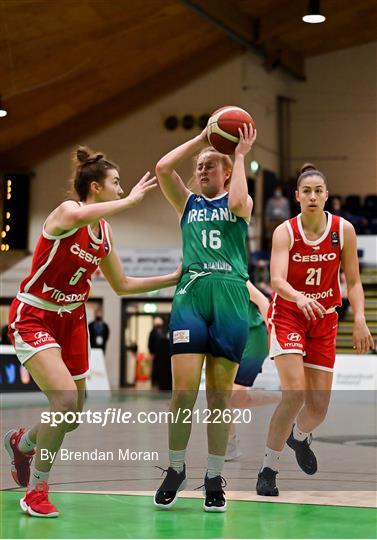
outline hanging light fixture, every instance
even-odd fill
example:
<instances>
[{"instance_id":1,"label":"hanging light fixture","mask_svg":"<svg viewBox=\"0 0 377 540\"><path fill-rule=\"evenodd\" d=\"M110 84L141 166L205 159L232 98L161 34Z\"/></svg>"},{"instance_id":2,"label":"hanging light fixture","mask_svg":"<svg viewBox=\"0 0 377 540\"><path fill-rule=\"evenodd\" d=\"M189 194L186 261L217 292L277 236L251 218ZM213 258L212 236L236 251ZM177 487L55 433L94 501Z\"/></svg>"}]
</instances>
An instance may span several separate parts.
<instances>
[{"instance_id":1,"label":"hanging light fixture","mask_svg":"<svg viewBox=\"0 0 377 540\"><path fill-rule=\"evenodd\" d=\"M0 95L0 118L3 117L7 116L7 112L2 105L2 100Z\"/></svg>"},{"instance_id":2,"label":"hanging light fixture","mask_svg":"<svg viewBox=\"0 0 377 540\"><path fill-rule=\"evenodd\" d=\"M326 19L326 17L320 14L320 1L318 0L309 0L308 13L301 18L304 22L313 24L320 23L324 22Z\"/></svg>"}]
</instances>

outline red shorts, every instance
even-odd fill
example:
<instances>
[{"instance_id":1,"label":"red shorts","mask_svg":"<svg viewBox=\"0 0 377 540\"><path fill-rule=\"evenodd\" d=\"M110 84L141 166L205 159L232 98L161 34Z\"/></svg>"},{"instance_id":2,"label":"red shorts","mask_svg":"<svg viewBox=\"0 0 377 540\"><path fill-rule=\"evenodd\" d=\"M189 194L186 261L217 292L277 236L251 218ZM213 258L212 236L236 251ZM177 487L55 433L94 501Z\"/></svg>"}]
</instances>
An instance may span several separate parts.
<instances>
[{"instance_id":1,"label":"red shorts","mask_svg":"<svg viewBox=\"0 0 377 540\"><path fill-rule=\"evenodd\" d=\"M336 341L338 324L338 315L335 311L327 314L322 318L315 320L306 320L304 314L278 305L272 302L269 307L268 316L269 345L270 349L269 354L271 358L279 355L288 354L300 354L305 356L304 366L332 372L334 367L336 350Z\"/></svg>"},{"instance_id":2,"label":"red shorts","mask_svg":"<svg viewBox=\"0 0 377 540\"><path fill-rule=\"evenodd\" d=\"M86 377L89 372L89 351L88 334L85 305L80 306L71 312L63 312L59 315L57 312L40 309L15 299L12 303L10 308L8 333L19 360L23 364L38 352L50 348L60 348L63 361L75 380Z\"/></svg>"}]
</instances>

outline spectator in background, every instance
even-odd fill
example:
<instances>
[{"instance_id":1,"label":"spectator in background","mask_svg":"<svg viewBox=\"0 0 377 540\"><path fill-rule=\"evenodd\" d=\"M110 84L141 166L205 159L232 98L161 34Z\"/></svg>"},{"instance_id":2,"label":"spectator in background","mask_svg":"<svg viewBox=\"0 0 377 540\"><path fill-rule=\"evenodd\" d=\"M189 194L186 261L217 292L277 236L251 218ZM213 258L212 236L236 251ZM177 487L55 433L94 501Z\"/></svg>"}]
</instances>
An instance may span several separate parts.
<instances>
[{"instance_id":1,"label":"spectator in background","mask_svg":"<svg viewBox=\"0 0 377 540\"><path fill-rule=\"evenodd\" d=\"M95 319L88 326L90 338L90 344L91 348L98 348L102 349L105 354L106 348L106 344L108 340L110 334L108 325L104 322L103 317L102 308L96 308L95 313Z\"/></svg>"},{"instance_id":2,"label":"spectator in background","mask_svg":"<svg viewBox=\"0 0 377 540\"><path fill-rule=\"evenodd\" d=\"M365 234L365 229L368 225L368 220L363 216L353 214L344 209L342 199L336 196L332 198L329 211L334 215L342 217L348 221L354 226L356 234Z\"/></svg>"},{"instance_id":3,"label":"spectator in background","mask_svg":"<svg viewBox=\"0 0 377 540\"><path fill-rule=\"evenodd\" d=\"M274 191L273 195L267 202L265 210L265 217L266 235L269 243L269 247L271 247L271 240L273 232L277 226L283 222L291 217L290 206L289 200L283 195L282 188L279 186L277 186Z\"/></svg>"},{"instance_id":4,"label":"spectator in background","mask_svg":"<svg viewBox=\"0 0 377 540\"><path fill-rule=\"evenodd\" d=\"M273 291L270 285L269 261L261 259L256 262L256 265L254 271L254 285L271 301L273 295Z\"/></svg>"},{"instance_id":5,"label":"spectator in background","mask_svg":"<svg viewBox=\"0 0 377 540\"><path fill-rule=\"evenodd\" d=\"M153 327L149 335L148 344L148 349L151 356L152 366L152 385L154 386L158 385L159 373L159 353L161 345L161 341L165 338L164 327L164 320L160 317L155 317L153 321Z\"/></svg>"}]
</instances>

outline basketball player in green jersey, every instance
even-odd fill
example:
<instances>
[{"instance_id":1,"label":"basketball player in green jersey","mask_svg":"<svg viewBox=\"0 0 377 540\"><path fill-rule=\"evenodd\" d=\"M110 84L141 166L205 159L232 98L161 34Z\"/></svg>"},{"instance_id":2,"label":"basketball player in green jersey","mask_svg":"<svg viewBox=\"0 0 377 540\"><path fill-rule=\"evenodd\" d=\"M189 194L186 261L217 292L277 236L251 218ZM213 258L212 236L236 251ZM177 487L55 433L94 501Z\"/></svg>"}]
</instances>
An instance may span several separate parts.
<instances>
[{"instance_id":1,"label":"basketball player in green jersey","mask_svg":"<svg viewBox=\"0 0 377 540\"><path fill-rule=\"evenodd\" d=\"M206 131L171 151L158 162L156 170L161 189L180 217L183 240L183 268L181 280L177 287L173 303L170 326L172 361L173 393L171 408L176 422L169 424L169 454L170 464L164 481L155 494L154 505L166 509L175 505L178 493L186 484L185 455L192 424L185 422L178 412L193 409L197 397L203 363L206 357L206 387L208 410L218 412L207 419L208 449L208 467L204 482L205 494L204 510L214 512L225 512L226 504L222 474L230 426L222 412L228 408L234 380L248 335L249 294L246 285L247 277L246 236L253 203L248 193L244 159L257 137L252 125L245 124L240 132L240 140L235 150L234 161L207 145ZM195 194L186 187L176 170L183 161L199 153L193 173L199 188Z\"/></svg>"}]
</instances>

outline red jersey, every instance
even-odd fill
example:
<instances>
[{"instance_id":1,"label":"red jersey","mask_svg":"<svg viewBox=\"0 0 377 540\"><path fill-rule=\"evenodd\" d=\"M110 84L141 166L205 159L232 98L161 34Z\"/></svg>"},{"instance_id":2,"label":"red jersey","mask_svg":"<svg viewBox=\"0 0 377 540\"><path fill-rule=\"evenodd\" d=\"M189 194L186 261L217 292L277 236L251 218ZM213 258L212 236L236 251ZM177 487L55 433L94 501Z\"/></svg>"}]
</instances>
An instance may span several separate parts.
<instances>
[{"instance_id":1,"label":"red jersey","mask_svg":"<svg viewBox=\"0 0 377 540\"><path fill-rule=\"evenodd\" d=\"M58 236L52 236L47 233L44 228L37 244L33 257L31 273L22 281L17 298L23 302L42 309L57 311L64 308L74 308L87 300L91 286L91 276L97 269L102 259L110 253L111 249L107 222L102 218L99 223L100 231L100 238L96 236L89 225L74 229Z\"/></svg>"},{"instance_id":2,"label":"red jersey","mask_svg":"<svg viewBox=\"0 0 377 540\"><path fill-rule=\"evenodd\" d=\"M301 220L301 214L285 222L289 232L291 240L287 280L293 288L318 301L328 310L342 304L339 278L340 260L344 240L343 231L344 219L326 212L327 218L326 228L322 236L314 241L308 240L305 235ZM294 302L289 302L276 293L273 300L276 305L301 312Z\"/></svg>"}]
</instances>

